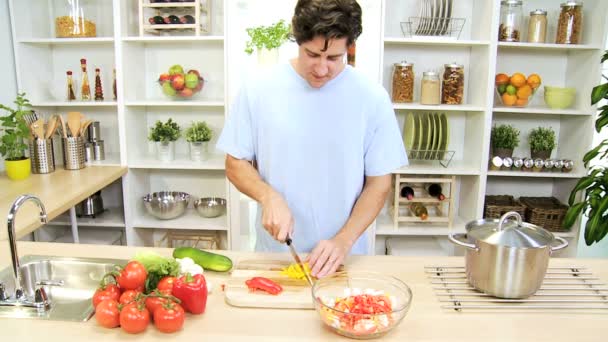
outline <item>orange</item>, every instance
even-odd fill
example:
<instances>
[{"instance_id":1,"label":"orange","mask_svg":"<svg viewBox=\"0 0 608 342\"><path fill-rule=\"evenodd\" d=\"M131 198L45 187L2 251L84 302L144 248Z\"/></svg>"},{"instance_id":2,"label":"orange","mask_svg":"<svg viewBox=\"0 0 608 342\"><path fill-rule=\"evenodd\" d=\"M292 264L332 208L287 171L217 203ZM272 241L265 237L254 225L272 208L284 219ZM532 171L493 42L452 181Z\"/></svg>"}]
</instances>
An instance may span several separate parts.
<instances>
[{"instance_id":1,"label":"orange","mask_svg":"<svg viewBox=\"0 0 608 342\"><path fill-rule=\"evenodd\" d=\"M495 76L495 82L496 86L505 85L507 85L509 82L509 76L503 73L500 73Z\"/></svg>"},{"instance_id":2,"label":"orange","mask_svg":"<svg viewBox=\"0 0 608 342\"><path fill-rule=\"evenodd\" d=\"M526 84L526 76L521 73L516 73L512 75L510 79L510 84L518 88Z\"/></svg>"},{"instance_id":3,"label":"orange","mask_svg":"<svg viewBox=\"0 0 608 342\"><path fill-rule=\"evenodd\" d=\"M516 94L519 99L526 99L527 101L528 97L532 94L532 88L527 84L523 86L519 88L518 87Z\"/></svg>"},{"instance_id":4,"label":"orange","mask_svg":"<svg viewBox=\"0 0 608 342\"><path fill-rule=\"evenodd\" d=\"M515 106L523 107L527 105L528 103L528 99L526 98L518 98L515 103Z\"/></svg>"},{"instance_id":5,"label":"orange","mask_svg":"<svg viewBox=\"0 0 608 342\"><path fill-rule=\"evenodd\" d=\"M511 95L507 93L504 93L502 96L502 100L504 105L508 106L512 106L516 103L517 99L517 96L515 95Z\"/></svg>"},{"instance_id":6,"label":"orange","mask_svg":"<svg viewBox=\"0 0 608 342\"><path fill-rule=\"evenodd\" d=\"M539 87L541 83L541 79L539 75L535 74L532 74L528 76L527 80L527 84L533 89L535 89Z\"/></svg>"}]
</instances>

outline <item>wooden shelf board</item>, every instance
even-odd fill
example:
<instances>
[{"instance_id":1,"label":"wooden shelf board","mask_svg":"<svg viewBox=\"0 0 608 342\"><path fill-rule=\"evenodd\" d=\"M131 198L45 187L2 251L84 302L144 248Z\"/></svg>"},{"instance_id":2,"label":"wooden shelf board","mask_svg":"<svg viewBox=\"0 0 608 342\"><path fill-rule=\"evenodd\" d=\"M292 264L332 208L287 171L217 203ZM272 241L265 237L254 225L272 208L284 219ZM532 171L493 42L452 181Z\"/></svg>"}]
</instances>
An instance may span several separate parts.
<instances>
[{"instance_id":1,"label":"wooden shelf board","mask_svg":"<svg viewBox=\"0 0 608 342\"><path fill-rule=\"evenodd\" d=\"M188 42L224 42L224 36L218 36L210 35L208 36L174 36L150 37L146 36L142 37L138 36L132 37L125 37L121 39L126 42L141 43L165 43Z\"/></svg>"},{"instance_id":2,"label":"wooden shelf board","mask_svg":"<svg viewBox=\"0 0 608 342\"><path fill-rule=\"evenodd\" d=\"M474 165L468 164L461 161L452 161L447 168L442 166L438 161L420 161L416 160L414 161L410 161L410 165L402 167L392 172L395 174L405 174L440 175L468 175L473 176L481 174L479 167Z\"/></svg>"},{"instance_id":3,"label":"wooden shelf board","mask_svg":"<svg viewBox=\"0 0 608 342\"><path fill-rule=\"evenodd\" d=\"M547 107L527 107L523 108L513 107L506 107L501 106L497 107L493 107L493 113L502 113L525 114L532 114L555 115L570 115L589 116L594 114L592 110L588 112L582 110L576 109L567 109L559 110L551 109Z\"/></svg>"},{"instance_id":4,"label":"wooden shelf board","mask_svg":"<svg viewBox=\"0 0 608 342\"><path fill-rule=\"evenodd\" d=\"M465 232L465 223L462 218L455 216L452 228L448 228L447 223L443 224L408 223L400 223L401 227L395 229L392 219L388 214L383 214L377 217L376 235L381 235L385 236L398 235L406 236L410 235L415 236L445 236L452 232L461 233Z\"/></svg>"},{"instance_id":5,"label":"wooden shelf board","mask_svg":"<svg viewBox=\"0 0 608 342\"><path fill-rule=\"evenodd\" d=\"M543 178L571 178L575 179L584 177L585 176L584 172L583 174L575 171L569 173L565 172L534 172L512 171L488 171L488 176L505 177L520 177Z\"/></svg>"},{"instance_id":6,"label":"wooden shelf board","mask_svg":"<svg viewBox=\"0 0 608 342\"><path fill-rule=\"evenodd\" d=\"M161 162L153 155L139 157L128 163L128 167L134 169L170 169L179 170L183 169L194 170L225 170L225 155L221 154L212 154L208 160L199 162L195 162L190 160L188 155L184 155L176 154L175 160L168 162Z\"/></svg>"},{"instance_id":7,"label":"wooden shelf board","mask_svg":"<svg viewBox=\"0 0 608 342\"><path fill-rule=\"evenodd\" d=\"M192 2L183 2L179 3L175 2L167 3L144 3L143 2L142 7L147 8L180 8L178 7L185 8L193 8L197 5L196 4L193 0Z\"/></svg>"},{"instance_id":8,"label":"wooden shelf board","mask_svg":"<svg viewBox=\"0 0 608 342\"><path fill-rule=\"evenodd\" d=\"M117 101L69 101L71 102L65 101L39 101L41 102L32 101L32 106L35 107L106 107L117 106Z\"/></svg>"},{"instance_id":9,"label":"wooden shelf board","mask_svg":"<svg viewBox=\"0 0 608 342\"><path fill-rule=\"evenodd\" d=\"M481 106L471 105L463 104L465 105L425 105L417 103L393 103L393 108L397 110L413 110L436 111L448 111L471 112L481 112L485 111L485 107Z\"/></svg>"},{"instance_id":10,"label":"wooden shelf board","mask_svg":"<svg viewBox=\"0 0 608 342\"><path fill-rule=\"evenodd\" d=\"M437 37L429 39L413 38L391 37L385 37L383 40L385 44L415 45L426 45L449 46L463 47L482 46L490 46L490 41L468 40L461 40L450 38L443 38Z\"/></svg>"},{"instance_id":11,"label":"wooden shelf board","mask_svg":"<svg viewBox=\"0 0 608 342\"><path fill-rule=\"evenodd\" d=\"M563 51L569 51L602 50L602 48L597 46L585 44L564 44L542 43L513 42L498 42L498 49L510 49L533 50Z\"/></svg>"},{"instance_id":12,"label":"wooden shelf board","mask_svg":"<svg viewBox=\"0 0 608 342\"><path fill-rule=\"evenodd\" d=\"M77 223L79 227L112 227L125 228L125 222L123 208L119 207L110 207L95 218L85 217L77 218ZM71 224L69 216L69 213L64 213L46 224L50 226L70 226Z\"/></svg>"},{"instance_id":13,"label":"wooden shelf board","mask_svg":"<svg viewBox=\"0 0 608 342\"><path fill-rule=\"evenodd\" d=\"M133 227L138 228L167 229L200 230L219 230L224 231L228 230L227 221L227 216L225 215L215 218L205 218L201 216L193 209L187 209L185 214L179 218L168 220L160 220L146 213L139 213L140 217L135 218Z\"/></svg>"},{"instance_id":14,"label":"wooden shelf board","mask_svg":"<svg viewBox=\"0 0 608 342\"><path fill-rule=\"evenodd\" d=\"M34 38L22 39L17 42L27 44L50 44L54 45L81 44L106 44L115 42L113 37L91 37L89 38Z\"/></svg>"},{"instance_id":15,"label":"wooden shelf board","mask_svg":"<svg viewBox=\"0 0 608 342\"><path fill-rule=\"evenodd\" d=\"M173 106L196 107L224 107L224 100L209 100L191 101L187 100L179 101L171 101L149 100L146 101L126 101L125 104L127 106L136 106L153 107L164 106L169 107Z\"/></svg>"}]
</instances>

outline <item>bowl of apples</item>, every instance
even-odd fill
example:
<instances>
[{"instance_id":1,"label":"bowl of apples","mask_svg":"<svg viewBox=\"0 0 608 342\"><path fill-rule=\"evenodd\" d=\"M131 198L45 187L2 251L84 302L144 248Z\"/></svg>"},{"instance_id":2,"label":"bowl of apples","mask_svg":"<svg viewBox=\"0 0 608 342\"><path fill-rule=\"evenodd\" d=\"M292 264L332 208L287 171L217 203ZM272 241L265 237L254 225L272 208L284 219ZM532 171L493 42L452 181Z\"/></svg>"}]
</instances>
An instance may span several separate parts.
<instances>
[{"instance_id":1,"label":"bowl of apples","mask_svg":"<svg viewBox=\"0 0 608 342\"><path fill-rule=\"evenodd\" d=\"M172 99L179 100L187 100L192 98L201 91L204 85L204 79L196 69L191 69L186 72L181 65L176 64L170 67L167 73L159 74L158 82L164 95Z\"/></svg>"}]
</instances>

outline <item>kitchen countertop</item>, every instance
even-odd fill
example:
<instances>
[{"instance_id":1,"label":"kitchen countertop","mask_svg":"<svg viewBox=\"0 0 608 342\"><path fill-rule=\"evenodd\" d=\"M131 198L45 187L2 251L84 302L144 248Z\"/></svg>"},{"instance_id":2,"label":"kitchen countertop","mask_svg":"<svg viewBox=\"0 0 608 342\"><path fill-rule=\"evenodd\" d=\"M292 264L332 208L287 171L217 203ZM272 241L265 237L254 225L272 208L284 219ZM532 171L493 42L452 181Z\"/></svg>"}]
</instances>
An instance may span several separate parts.
<instances>
[{"instance_id":1,"label":"kitchen countertop","mask_svg":"<svg viewBox=\"0 0 608 342\"><path fill-rule=\"evenodd\" d=\"M568 311L546 313L536 312L459 312L442 310L422 267L431 265L460 266L464 264L464 257L429 257L362 256L348 258L345 269L372 270L389 274L400 278L410 286L413 292L413 305L402 323L381 340L416 341L602 341L606 338L607 312L575 313ZM293 310L236 308L226 304L218 285L228 276L224 274L206 273L207 278L214 284L213 293L209 296L206 312L198 316L188 315L183 330L169 336L159 332L152 326L139 335L130 335L119 329L107 329L98 326L94 318L84 323L42 321L0 318L0 335L26 341L47 339L51 333L62 341L114 341L122 339L148 341L182 340L187 341L311 341L346 340L325 328L314 310ZM24 256L29 254L89 257L109 257L126 260L143 248L135 247L61 244L55 243L19 242L19 255ZM569 259L555 258L550 260L550 266L569 266L588 267L603 283L608 282L608 259ZM289 254L265 254L226 251L235 263L244 259L290 259ZM0 246L0 264L2 268L10 266L10 257L7 246ZM171 249L146 248L167 256L171 254Z\"/></svg>"},{"instance_id":2,"label":"kitchen countertop","mask_svg":"<svg viewBox=\"0 0 608 342\"><path fill-rule=\"evenodd\" d=\"M45 207L49 221L68 210L72 207L99 190L105 187L126 174L128 168L119 166L89 166L77 171L73 171L57 168L55 172L48 174L33 174L23 181L13 181L4 176L0 178L0 240L7 240L7 215L12 204L20 195L31 194L40 198ZM39 209L33 202L28 202L20 209L16 218L16 236L21 237L32 232L42 225L39 219Z\"/></svg>"}]
</instances>

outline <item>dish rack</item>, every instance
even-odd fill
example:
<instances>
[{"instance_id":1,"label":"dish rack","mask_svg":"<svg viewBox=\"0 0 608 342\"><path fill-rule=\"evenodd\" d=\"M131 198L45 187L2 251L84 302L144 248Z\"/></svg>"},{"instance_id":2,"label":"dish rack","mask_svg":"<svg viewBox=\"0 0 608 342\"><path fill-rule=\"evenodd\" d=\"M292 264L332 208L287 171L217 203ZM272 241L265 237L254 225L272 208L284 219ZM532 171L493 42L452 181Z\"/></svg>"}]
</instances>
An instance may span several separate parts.
<instances>
[{"instance_id":1,"label":"dish rack","mask_svg":"<svg viewBox=\"0 0 608 342\"><path fill-rule=\"evenodd\" d=\"M139 35L143 37L145 32L151 33L159 35L163 32L167 32L186 31L193 30L195 35L207 34L211 32L211 0L196 0L188 2L151 2L151 0L139 0ZM167 15L191 15L194 19L194 23L177 23L151 24L148 20L150 17Z\"/></svg>"},{"instance_id":2,"label":"dish rack","mask_svg":"<svg viewBox=\"0 0 608 342\"><path fill-rule=\"evenodd\" d=\"M451 229L454 219L454 193L456 181L456 176L412 177L408 175L395 174L392 190L393 201L389 209L393 220L394 228L398 229L401 223L412 223L430 225L436 224L447 225ZM442 191L445 197L443 200L429 196L425 189L425 184L437 183L442 185ZM411 203L421 203L427 208L428 214L428 218L423 220L412 213L409 208ZM414 191L414 198L409 200L400 196L401 191L406 185L411 187Z\"/></svg>"},{"instance_id":3,"label":"dish rack","mask_svg":"<svg viewBox=\"0 0 608 342\"><path fill-rule=\"evenodd\" d=\"M413 149L407 151L408 156L408 160L423 161L438 161L444 168L448 167L454 157L455 151L451 150L425 150Z\"/></svg>"},{"instance_id":4,"label":"dish rack","mask_svg":"<svg viewBox=\"0 0 608 342\"><path fill-rule=\"evenodd\" d=\"M167 247L171 248L182 247L190 247L211 250L216 250L220 248L220 238L217 233L212 231L206 232L190 232L168 231L163 237L163 238L156 243L156 247Z\"/></svg>"},{"instance_id":5,"label":"dish rack","mask_svg":"<svg viewBox=\"0 0 608 342\"><path fill-rule=\"evenodd\" d=\"M409 17L407 22L400 22L401 29L404 37L409 38L420 36L427 38L430 37L435 37L459 39L462 30L466 21L466 18L450 18L428 17Z\"/></svg>"}]
</instances>

